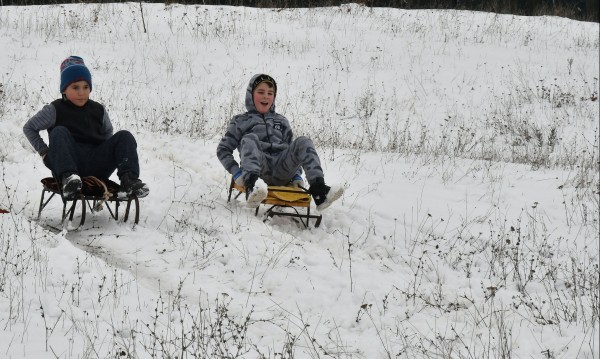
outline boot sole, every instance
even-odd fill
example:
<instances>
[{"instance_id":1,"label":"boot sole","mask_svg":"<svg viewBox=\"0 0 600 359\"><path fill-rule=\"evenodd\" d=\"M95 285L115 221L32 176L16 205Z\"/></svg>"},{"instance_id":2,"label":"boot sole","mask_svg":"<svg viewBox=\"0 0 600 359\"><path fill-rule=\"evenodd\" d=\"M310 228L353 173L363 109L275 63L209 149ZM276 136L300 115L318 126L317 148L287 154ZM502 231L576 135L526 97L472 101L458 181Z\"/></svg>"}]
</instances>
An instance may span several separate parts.
<instances>
[{"instance_id":1,"label":"boot sole","mask_svg":"<svg viewBox=\"0 0 600 359\"><path fill-rule=\"evenodd\" d=\"M131 196L135 196L138 198L143 198L149 195L149 189L146 184L142 187L134 189L129 193L123 191L119 191L117 194L117 198L123 200L127 199Z\"/></svg>"}]
</instances>

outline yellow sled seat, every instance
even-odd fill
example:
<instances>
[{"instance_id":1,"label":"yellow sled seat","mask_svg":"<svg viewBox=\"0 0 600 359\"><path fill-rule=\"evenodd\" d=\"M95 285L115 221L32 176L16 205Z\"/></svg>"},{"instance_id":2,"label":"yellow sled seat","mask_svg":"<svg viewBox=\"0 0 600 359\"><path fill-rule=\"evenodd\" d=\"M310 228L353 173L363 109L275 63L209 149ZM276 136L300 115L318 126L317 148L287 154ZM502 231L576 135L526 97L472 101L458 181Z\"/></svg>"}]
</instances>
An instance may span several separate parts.
<instances>
[{"instance_id":1,"label":"yellow sled seat","mask_svg":"<svg viewBox=\"0 0 600 359\"><path fill-rule=\"evenodd\" d=\"M310 207L312 196L304 189L292 186L268 186L268 191L267 196L262 202L262 204L269 206L264 215L264 222L270 217L279 216L291 217L299 219L304 226L308 229L310 219L315 219L315 227L319 227L322 219L322 215L310 215ZM236 184L232 177L229 190L228 203L231 199L232 193L234 189L238 191L235 197L236 198L245 193L245 188ZM294 212L282 212L281 208L291 208ZM257 207L255 213L257 215L260 207Z\"/></svg>"}]
</instances>

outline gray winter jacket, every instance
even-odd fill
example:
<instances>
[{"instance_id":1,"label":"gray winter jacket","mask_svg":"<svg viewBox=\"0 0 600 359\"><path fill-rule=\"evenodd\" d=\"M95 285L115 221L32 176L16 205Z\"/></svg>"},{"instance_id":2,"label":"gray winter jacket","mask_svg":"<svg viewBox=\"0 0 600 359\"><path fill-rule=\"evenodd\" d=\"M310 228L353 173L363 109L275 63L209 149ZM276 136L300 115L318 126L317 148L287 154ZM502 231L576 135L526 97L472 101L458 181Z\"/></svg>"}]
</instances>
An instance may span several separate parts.
<instances>
[{"instance_id":1,"label":"gray winter jacket","mask_svg":"<svg viewBox=\"0 0 600 359\"><path fill-rule=\"evenodd\" d=\"M258 75L254 75L249 82L246 90L245 101L247 112L233 117L230 122L226 132L217 147L217 156L224 167L229 173L234 174L240 169L239 165L234 158L233 151L239 148L240 142L243 136L252 132L257 135L261 144L262 151L266 154L276 156L277 153L288 148L293 138L293 133L289 122L286 117L275 112L275 100L269 110L265 115L258 112L253 102L252 93L252 84Z\"/></svg>"}]
</instances>

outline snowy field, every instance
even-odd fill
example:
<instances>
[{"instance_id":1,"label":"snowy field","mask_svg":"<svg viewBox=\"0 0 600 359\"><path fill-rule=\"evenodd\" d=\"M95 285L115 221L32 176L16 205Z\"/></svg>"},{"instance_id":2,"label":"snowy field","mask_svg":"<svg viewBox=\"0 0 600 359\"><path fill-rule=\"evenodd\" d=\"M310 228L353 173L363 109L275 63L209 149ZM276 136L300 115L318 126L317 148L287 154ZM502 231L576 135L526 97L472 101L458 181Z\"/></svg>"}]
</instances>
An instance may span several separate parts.
<instances>
[{"instance_id":1,"label":"snowy field","mask_svg":"<svg viewBox=\"0 0 600 359\"><path fill-rule=\"evenodd\" d=\"M0 7L0 159L1 163L0 208L11 211L0 215L0 358L474 358L600 358L599 240L599 25L554 17L523 17L463 11L370 9L356 5L317 9L269 9L129 3L56 6ZM59 232L61 203L55 198L37 221L42 178L50 175L38 156L23 146L22 125L44 105L59 97L59 63L70 54L83 57L94 76L91 98L106 105L116 129L129 129L137 137L143 180L150 185L151 195L143 200L139 225L111 220L106 210L91 216L81 228L75 222ZM253 73L269 73L278 81L277 110L290 119L296 134L312 136L321 155L327 182L347 184L345 196L326 211L320 228L305 229L287 217L264 221L240 201L226 202L229 177L216 158L216 146L231 116L243 111L244 88Z\"/></svg>"}]
</instances>

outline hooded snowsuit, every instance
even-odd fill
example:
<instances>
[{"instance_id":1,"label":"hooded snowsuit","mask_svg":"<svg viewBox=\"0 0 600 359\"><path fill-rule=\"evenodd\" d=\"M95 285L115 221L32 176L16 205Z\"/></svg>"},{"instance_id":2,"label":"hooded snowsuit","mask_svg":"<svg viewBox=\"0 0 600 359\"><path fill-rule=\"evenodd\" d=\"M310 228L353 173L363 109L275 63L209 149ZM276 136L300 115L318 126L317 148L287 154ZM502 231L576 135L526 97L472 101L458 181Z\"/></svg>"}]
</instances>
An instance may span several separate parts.
<instances>
[{"instance_id":1,"label":"hooded snowsuit","mask_svg":"<svg viewBox=\"0 0 600 359\"><path fill-rule=\"evenodd\" d=\"M246 90L245 101L247 112L233 117L228 126L227 131L217 147L217 157L227 171L233 175L237 173L241 166L243 177L245 181L250 174L256 174L270 185L287 185L295 174L301 174L303 168L308 182L312 183L317 177L323 177L323 173L318 155L311 140L303 135L293 140L293 133L289 121L282 115L275 112L275 100L267 113L263 114L258 112L253 102L252 85L254 81L259 75L254 75L250 81ZM236 148L240 155L240 165L234 160L233 152Z\"/></svg>"}]
</instances>

